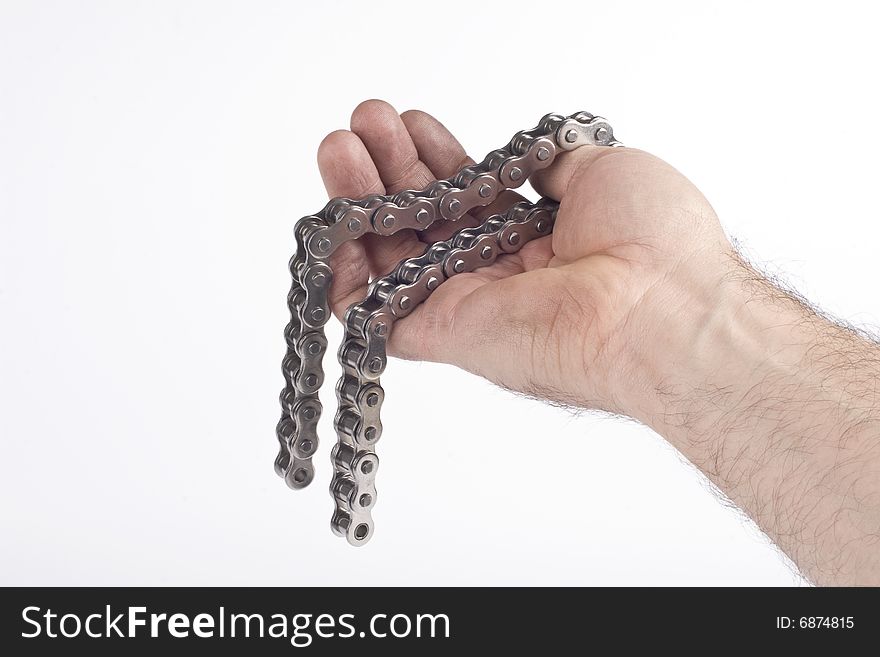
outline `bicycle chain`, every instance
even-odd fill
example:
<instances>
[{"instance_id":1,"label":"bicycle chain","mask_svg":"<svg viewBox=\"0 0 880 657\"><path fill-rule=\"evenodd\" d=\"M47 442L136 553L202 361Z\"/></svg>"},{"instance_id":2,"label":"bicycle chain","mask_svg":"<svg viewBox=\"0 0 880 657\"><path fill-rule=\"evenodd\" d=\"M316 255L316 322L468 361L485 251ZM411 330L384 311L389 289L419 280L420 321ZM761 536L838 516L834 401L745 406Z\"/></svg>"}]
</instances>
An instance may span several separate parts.
<instances>
[{"instance_id":1,"label":"bicycle chain","mask_svg":"<svg viewBox=\"0 0 880 657\"><path fill-rule=\"evenodd\" d=\"M407 228L424 230L438 220L456 221L474 208L491 204L502 190L519 188L533 173L552 164L558 153L586 145L619 146L606 119L581 111L570 116L547 114L534 129L518 132L505 147L491 152L479 163L466 167L450 178L433 183L421 191L406 190L390 196L375 195L358 200L339 198L331 200L319 213L302 218L294 227L297 249L289 264L293 281L287 300L292 319L284 331L288 349L281 366L286 384L280 395L282 414L276 430L279 446L274 469L293 490L306 487L314 477L312 458L318 447L317 424L323 410L318 394L324 379L322 360L328 344L323 328L330 316L328 294L334 273L327 261L339 245L369 232L386 236ZM345 335L337 356L344 372L336 387L338 407L334 422L338 440L331 453L335 471L330 490L336 504L330 528L354 546L365 544L373 534L371 511L376 501L375 477L379 462L374 447L383 433L379 413L385 394L378 380L387 365L386 345L394 322L408 315L448 278L491 264L499 255L516 252L526 243L551 232L558 204L546 198L535 203L520 200L504 213L492 215L476 228L463 228L447 240L430 245L422 256L401 261L391 274L371 281L365 300L350 306L344 315Z\"/></svg>"}]
</instances>

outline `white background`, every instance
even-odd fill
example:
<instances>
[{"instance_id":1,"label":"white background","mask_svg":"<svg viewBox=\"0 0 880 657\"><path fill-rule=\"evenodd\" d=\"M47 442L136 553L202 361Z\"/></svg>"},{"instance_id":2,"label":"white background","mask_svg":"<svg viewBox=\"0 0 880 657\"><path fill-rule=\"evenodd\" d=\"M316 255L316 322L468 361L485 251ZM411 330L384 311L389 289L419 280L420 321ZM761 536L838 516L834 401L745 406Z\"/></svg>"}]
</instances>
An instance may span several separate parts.
<instances>
[{"instance_id":1,"label":"white background","mask_svg":"<svg viewBox=\"0 0 880 657\"><path fill-rule=\"evenodd\" d=\"M292 229L295 220L325 203L313 155L324 133L347 125L351 108L369 96L435 113L477 157L548 112L587 110L607 116L624 143L656 152L690 176L712 201L730 234L741 239L751 256L782 273L813 301L859 324L878 324L878 174L877 15L846 3L712 3L580 2L539 3L219 2L1 3L0 40L0 584L744 584L793 585L800 580L769 542L652 432L631 422L582 417L520 399L450 367L392 361L387 371L376 534L368 546L355 550L329 532L329 454L337 366L330 350L318 474L311 488L294 494L272 472Z\"/></svg>"}]
</instances>

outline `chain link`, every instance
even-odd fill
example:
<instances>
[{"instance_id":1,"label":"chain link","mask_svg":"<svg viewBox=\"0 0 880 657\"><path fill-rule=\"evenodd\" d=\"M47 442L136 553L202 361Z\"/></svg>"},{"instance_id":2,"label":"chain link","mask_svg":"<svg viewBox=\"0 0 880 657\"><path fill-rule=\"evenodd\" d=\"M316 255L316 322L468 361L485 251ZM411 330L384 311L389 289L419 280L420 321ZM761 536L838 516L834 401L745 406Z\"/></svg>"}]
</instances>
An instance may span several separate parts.
<instances>
[{"instance_id":1,"label":"chain link","mask_svg":"<svg viewBox=\"0 0 880 657\"><path fill-rule=\"evenodd\" d=\"M317 424L323 410L318 394L324 379L322 360L328 344L323 328L330 316L329 291L334 274L327 261L340 244L369 233L387 236L407 228L424 230L437 221L456 221L471 210L492 203L502 190L519 188L533 173L552 164L558 153L586 145L619 146L607 121L584 111L568 116L547 114L534 129L518 132L505 147L491 152L479 163L466 167L449 179L436 181L421 191L408 190L389 196L372 196L357 200L341 198L331 200L319 213L302 218L294 227L297 249L289 264L293 282L287 299L292 318L285 330L287 350L282 366L286 386L281 393L282 416L277 426L279 450L274 469L292 489L305 488L314 478L312 458L318 447ZM379 413L385 396L378 379L387 365L386 345L394 322L410 314L450 277L492 264L501 255L518 251L525 243L551 233L558 205L547 198L535 204L520 200L503 213L492 215L479 226L460 230L450 238L430 245L423 255L400 262L390 274L371 281L365 300L350 306L344 316L345 336L337 354L344 373L336 387L338 407L334 422L338 440L332 451L334 474L330 488L335 505L330 528L353 545L364 545L374 533L371 512L377 498L375 479L379 464L374 448L383 432Z\"/></svg>"}]
</instances>

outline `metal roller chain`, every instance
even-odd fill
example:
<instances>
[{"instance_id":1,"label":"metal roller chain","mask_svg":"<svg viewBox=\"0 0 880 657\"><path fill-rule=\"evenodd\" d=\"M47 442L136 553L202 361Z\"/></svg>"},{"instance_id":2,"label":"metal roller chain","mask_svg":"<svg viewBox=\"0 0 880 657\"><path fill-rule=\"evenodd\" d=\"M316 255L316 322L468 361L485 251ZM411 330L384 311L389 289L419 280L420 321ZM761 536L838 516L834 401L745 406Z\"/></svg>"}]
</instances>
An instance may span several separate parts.
<instances>
[{"instance_id":1,"label":"metal roller chain","mask_svg":"<svg viewBox=\"0 0 880 657\"><path fill-rule=\"evenodd\" d=\"M619 146L607 121L584 111L568 116L547 114L534 129L518 132L505 147L491 152L480 162L463 169L449 179L436 181L421 191L408 190L389 196L372 196L358 200L339 198L331 200L319 213L302 218L294 227L297 249L289 264L293 282L287 299L292 318L284 331L288 348L281 366L286 384L280 395L282 414L276 430L279 446L274 469L292 489L306 488L315 476L312 458L318 447L317 424L323 410L318 394L324 379L322 363L328 343L323 329L330 316L329 291L334 274L327 260L340 244L368 233L388 236L406 228L424 230L437 221L456 221L474 208L489 205L502 190L519 188L534 172L551 165L558 154L584 145ZM385 395L378 381L387 364L386 344L394 322L408 315L449 277L492 264L501 255L518 251L527 242L550 233L558 205L543 198L536 204L521 200L504 213L491 216L478 227L462 229L447 240L430 245L422 256L401 261L391 274L371 281L365 300L352 305L345 314L345 336L338 353L344 372L337 386L338 409L334 421L338 440L331 453L335 473L329 490L336 504L330 527L352 545L364 545L373 534L372 509L376 501L375 477L378 467L375 445L383 433L379 413Z\"/></svg>"}]
</instances>

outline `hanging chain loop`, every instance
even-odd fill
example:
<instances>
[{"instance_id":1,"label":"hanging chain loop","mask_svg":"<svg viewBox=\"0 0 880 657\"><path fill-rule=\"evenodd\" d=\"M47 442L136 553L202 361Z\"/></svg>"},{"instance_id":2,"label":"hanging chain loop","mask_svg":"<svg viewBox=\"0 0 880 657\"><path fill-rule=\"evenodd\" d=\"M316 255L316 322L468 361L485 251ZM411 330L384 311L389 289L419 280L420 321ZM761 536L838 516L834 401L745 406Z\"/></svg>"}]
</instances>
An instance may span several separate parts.
<instances>
[{"instance_id":1,"label":"hanging chain loop","mask_svg":"<svg viewBox=\"0 0 880 657\"><path fill-rule=\"evenodd\" d=\"M317 425L323 409L318 394L325 379L322 364L328 343L323 329L330 316L329 291L334 276L328 259L342 243L369 233L386 236L408 228L422 231L436 222L456 221L471 210L491 204L503 190L519 188L533 173L551 165L559 153L586 145L619 146L607 121L584 111L568 116L547 114L534 129L518 132L505 147L491 152L480 162L464 168L449 179L436 181L421 191L409 190L386 196L376 195L360 199L333 198L319 213L302 218L295 226L296 251L289 264L293 282L287 300L292 318L285 329L287 350L281 366L286 384L280 395L282 414L276 430L279 447L274 469L292 489L302 489L314 479L313 457L318 447ZM387 364L386 346L394 323L410 314L450 277L493 264L498 257L519 251L527 242L551 234L559 204L543 197L537 203L521 200L502 213L490 216L480 226L463 228L446 240L429 245L421 256L403 260L387 275L371 281L365 299L348 307L343 320L345 332L338 354L343 373L336 387L338 406L334 421L338 441L330 453L334 471L330 489L335 505L331 521L331 530L355 546L366 544L374 532L371 513L377 498L375 482L379 461L374 449L384 430L379 416L385 393L378 381Z\"/></svg>"}]
</instances>

